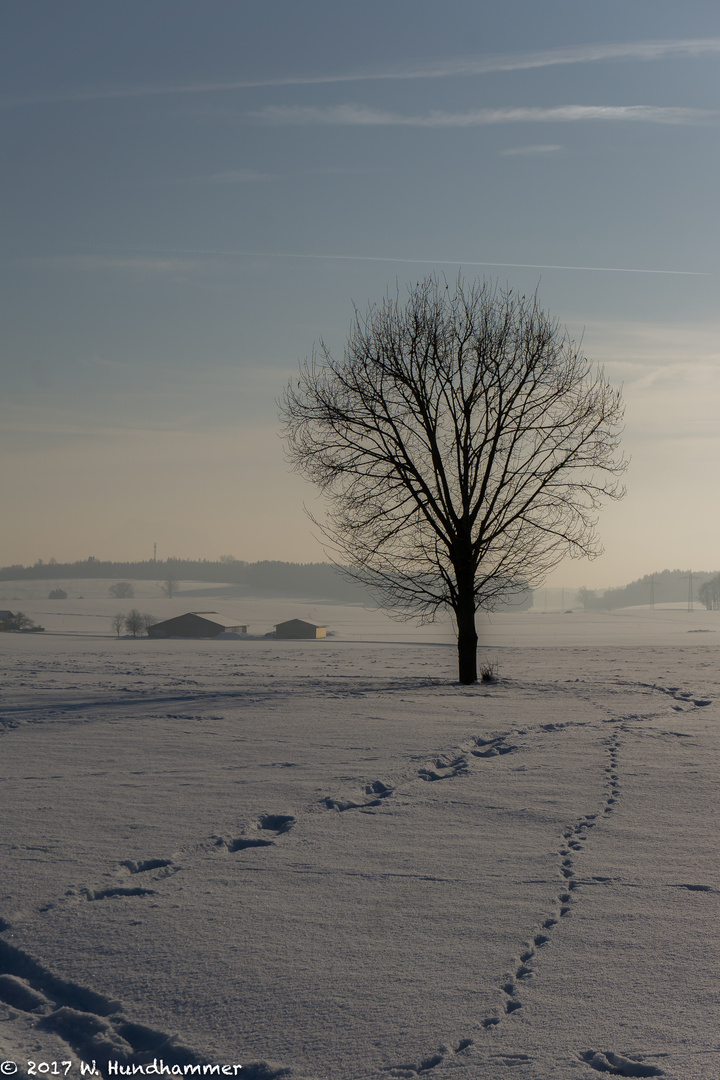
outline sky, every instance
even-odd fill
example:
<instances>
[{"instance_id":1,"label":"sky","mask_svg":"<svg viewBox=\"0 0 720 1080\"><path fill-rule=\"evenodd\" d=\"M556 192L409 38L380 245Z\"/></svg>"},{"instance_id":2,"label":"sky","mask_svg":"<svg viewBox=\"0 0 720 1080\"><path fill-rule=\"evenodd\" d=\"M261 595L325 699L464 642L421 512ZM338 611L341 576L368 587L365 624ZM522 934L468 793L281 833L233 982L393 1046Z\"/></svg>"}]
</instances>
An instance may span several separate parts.
<instances>
[{"instance_id":1,"label":"sky","mask_svg":"<svg viewBox=\"0 0 720 1080\"><path fill-rule=\"evenodd\" d=\"M164 557L323 560L325 554L302 507L320 511L317 495L285 462L276 399L320 338L341 355L354 311L433 272L492 278L538 296L626 395L627 498L603 510L598 528L606 552L592 562L566 560L547 584L606 588L664 568L720 569L717 464L720 448L720 215L720 7L715 0L609 0L593 5L570 0L363 0L363 4L288 0L63 0L28 0L0 8L0 119L2 195L0 565L86 558L125 560Z\"/></svg>"}]
</instances>

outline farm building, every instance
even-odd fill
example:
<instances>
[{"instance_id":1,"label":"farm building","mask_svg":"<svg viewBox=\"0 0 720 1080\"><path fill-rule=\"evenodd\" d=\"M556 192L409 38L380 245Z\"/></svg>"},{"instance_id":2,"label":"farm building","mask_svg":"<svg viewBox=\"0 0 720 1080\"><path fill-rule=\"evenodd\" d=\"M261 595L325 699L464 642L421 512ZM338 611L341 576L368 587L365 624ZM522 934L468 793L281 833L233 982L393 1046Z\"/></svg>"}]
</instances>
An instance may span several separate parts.
<instances>
[{"instance_id":1,"label":"farm building","mask_svg":"<svg viewBox=\"0 0 720 1080\"><path fill-rule=\"evenodd\" d=\"M230 619L215 612L192 612L154 624L147 629L148 637L155 638L182 637L195 638L213 638L223 633L234 633L243 634L247 633L247 626L238 624L234 619Z\"/></svg>"},{"instance_id":2,"label":"farm building","mask_svg":"<svg viewBox=\"0 0 720 1080\"><path fill-rule=\"evenodd\" d=\"M287 639L320 639L326 637L326 626L317 626L301 620L293 619L275 625L275 637Z\"/></svg>"}]
</instances>

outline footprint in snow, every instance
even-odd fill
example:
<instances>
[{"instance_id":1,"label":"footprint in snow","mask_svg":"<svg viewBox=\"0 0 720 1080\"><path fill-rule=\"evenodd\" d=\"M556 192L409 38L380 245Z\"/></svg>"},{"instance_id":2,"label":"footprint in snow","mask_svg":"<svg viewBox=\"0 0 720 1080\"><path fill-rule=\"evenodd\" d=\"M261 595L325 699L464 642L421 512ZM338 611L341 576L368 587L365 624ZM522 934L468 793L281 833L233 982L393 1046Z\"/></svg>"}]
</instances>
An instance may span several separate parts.
<instances>
[{"instance_id":1,"label":"footprint in snow","mask_svg":"<svg viewBox=\"0 0 720 1080\"><path fill-rule=\"evenodd\" d=\"M244 834L238 837L229 839L221 836L213 837L216 847L226 847L229 852L234 853L248 848L274 846L275 840L263 837ZM263 831L274 833L276 837L287 833L293 826L296 820L293 815L281 814L267 814L259 816L254 825L255 832Z\"/></svg>"},{"instance_id":2,"label":"footprint in snow","mask_svg":"<svg viewBox=\"0 0 720 1080\"><path fill-rule=\"evenodd\" d=\"M599 1052L588 1050L580 1055L580 1060L596 1071L613 1075L625 1077L652 1077L665 1075L663 1070L656 1066L644 1063L640 1057L634 1058L626 1057L611 1051Z\"/></svg>"}]
</instances>

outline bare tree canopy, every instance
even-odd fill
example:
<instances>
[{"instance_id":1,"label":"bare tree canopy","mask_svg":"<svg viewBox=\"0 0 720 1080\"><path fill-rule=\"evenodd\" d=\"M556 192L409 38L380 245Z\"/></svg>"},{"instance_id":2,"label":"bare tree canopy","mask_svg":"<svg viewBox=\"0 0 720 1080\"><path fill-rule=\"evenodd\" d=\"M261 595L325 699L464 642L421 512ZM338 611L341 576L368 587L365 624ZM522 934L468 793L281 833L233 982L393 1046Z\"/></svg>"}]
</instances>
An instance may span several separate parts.
<instances>
[{"instance_id":1,"label":"bare tree canopy","mask_svg":"<svg viewBox=\"0 0 720 1080\"><path fill-rule=\"evenodd\" d=\"M622 497L617 478L626 466L618 452L623 412L621 395L570 339L566 329L540 309L538 300L487 282L456 283L454 291L433 276L411 287L404 305L397 296L356 315L343 358L337 361L322 343L284 393L281 412L290 462L327 497L328 513L322 528L340 562L348 564L352 575L371 587L383 605L402 615L431 621L440 608L451 608L456 618L461 683L477 681L475 612L528 584L537 585L566 554L591 557L601 552L595 534L597 511L604 499Z\"/></svg>"},{"instance_id":2,"label":"bare tree canopy","mask_svg":"<svg viewBox=\"0 0 720 1080\"><path fill-rule=\"evenodd\" d=\"M108 592L109 596L119 599L134 598L135 592L132 583L125 581L120 581L110 586Z\"/></svg>"}]
</instances>

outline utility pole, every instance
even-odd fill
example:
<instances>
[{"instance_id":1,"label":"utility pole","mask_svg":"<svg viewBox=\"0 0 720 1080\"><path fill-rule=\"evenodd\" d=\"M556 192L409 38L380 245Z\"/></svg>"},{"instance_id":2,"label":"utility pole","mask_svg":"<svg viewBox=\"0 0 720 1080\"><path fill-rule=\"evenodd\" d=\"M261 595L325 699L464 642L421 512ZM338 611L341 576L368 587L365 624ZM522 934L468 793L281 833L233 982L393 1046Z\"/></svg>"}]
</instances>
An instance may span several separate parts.
<instances>
[{"instance_id":1,"label":"utility pole","mask_svg":"<svg viewBox=\"0 0 720 1080\"><path fill-rule=\"evenodd\" d=\"M654 575L651 575L650 584L650 604L651 610L655 610L655 604L654 581Z\"/></svg>"},{"instance_id":2,"label":"utility pole","mask_svg":"<svg viewBox=\"0 0 720 1080\"><path fill-rule=\"evenodd\" d=\"M157 561L156 560L157 544L157 542L154 543L153 562Z\"/></svg>"},{"instance_id":3,"label":"utility pole","mask_svg":"<svg viewBox=\"0 0 720 1080\"><path fill-rule=\"evenodd\" d=\"M692 572L690 569L689 573L688 586L688 612L693 612L694 609L693 604L693 591Z\"/></svg>"}]
</instances>

